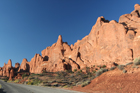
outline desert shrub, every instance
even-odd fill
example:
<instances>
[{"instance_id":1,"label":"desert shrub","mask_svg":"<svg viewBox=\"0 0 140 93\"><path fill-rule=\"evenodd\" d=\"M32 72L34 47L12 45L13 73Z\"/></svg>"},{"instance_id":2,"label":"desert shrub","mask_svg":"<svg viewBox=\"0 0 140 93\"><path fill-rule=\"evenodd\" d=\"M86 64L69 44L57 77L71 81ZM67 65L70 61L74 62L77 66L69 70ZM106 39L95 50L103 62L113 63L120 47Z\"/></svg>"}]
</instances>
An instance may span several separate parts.
<instances>
[{"instance_id":1,"label":"desert shrub","mask_svg":"<svg viewBox=\"0 0 140 93\"><path fill-rule=\"evenodd\" d=\"M91 67L86 67L87 70L91 69L89 68Z\"/></svg>"},{"instance_id":2,"label":"desert shrub","mask_svg":"<svg viewBox=\"0 0 140 93\"><path fill-rule=\"evenodd\" d=\"M115 66L113 67L111 67L110 70L113 70L117 67Z\"/></svg>"},{"instance_id":3,"label":"desert shrub","mask_svg":"<svg viewBox=\"0 0 140 93\"><path fill-rule=\"evenodd\" d=\"M30 81L26 84L29 85L33 85L33 82Z\"/></svg>"},{"instance_id":4,"label":"desert shrub","mask_svg":"<svg viewBox=\"0 0 140 93\"><path fill-rule=\"evenodd\" d=\"M101 66L104 68L107 66L105 65Z\"/></svg>"},{"instance_id":5,"label":"desert shrub","mask_svg":"<svg viewBox=\"0 0 140 93\"><path fill-rule=\"evenodd\" d=\"M9 80L7 82L9 83L13 81Z\"/></svg>"},{"instance_id":6,"label":"desert shrub","mask_svg":"<svg viewBox=\"0 0 140 93\"><path fill-rule=\"evenodd\" d=\"M76 83L76 86L83 84L84 81L80 81Z\"/></svg>"},{"instance_id":7,"label":"desert shrub","mask_svg":"<svg viewBox=\"0 0 140 93\"><path fill-rule=\"evenodd\" d=\"M133 64L133 62L130 62L125 64L127 65L125 66Z\"/></svg>"},{"instance_id":8,"label":"desert shrub","mask_svg":"<svg viewBox=\"0 0 140 93\"><path fill-rule=\"evenodd\" d=\"M38 74L38 76L44 76L44 73L40 73L42 74ZM45 73L46 73L46 72L45 71Z\"/></svg>"},{"instance_id":9,"label":"desert shrub","mask_svg":"<svg viewBox=\"0 0 140 93\"><path fill-rule=\"evenodd\" d=\"M126 73L128 71L124 69L123 72L124 73Z\"/></svg>"},{"instance_id":10,"label":"desert shrub","mask_svg":"<svg viewBox=\"0 0 140 93\"><path fill-rule=\"evenodd\" d=\"M67 85L63 86L63 88L67 88L71 86L70 85Z\"/></svg>"},{"instance_id":11,"label":"desert shrub","mask_svg":"<svg viewBox=\"0 0 140 93\"><path fill-rule=\"evenodd\" d=\"M81 84L81 87L83 87L91 83L90 82L89 80L86 81Z\"/></svg>"},{"instance_id":12,"label":"desert shrub","mask_svg":"<svg viewBox=\"0 0 140 93\"><path fill-rule=\"evenodd\" d=\"M67 73L73 73L72 70L66 70Z\"/></svg>"},{"instance_id":13,"label":"desert shrub","mask_svg":"<svg viewBox=\"0 0 140 93\"><path fill-rule=\"evenodd\" d=\"M132 68L139 68L139 66L135 65L133 65Z\"/></svg>"},{"instance_id":14,"label":"desert shrub","mask_svg":"<svg viewBox=\"0 0 140 93\"><path fill-rule=\"evenodd\" d=\"M96 66L100 68L101 68L101 65Z\"/></svg>"},{"instance_id":15,"label":"desert shrub","mask_svg":"<svg viewBox=\"0 0 140 93\"><path fill-rule=\"evenodd\" d=\"M82 79L87 78L89 77L85 74L80 77L84 78Z\"/></svg>"},{"instance_id":16,"label":"desert shrub","mask_svg":"<svg viewBox=\"0 0 140 93\"><path fill-rule=\"evenodd\" d=\"M74 72L78 71L76 70L78 69L74 69Z\"/></svg>"},{"instance_id":17,"label":"desert shrub","mask_svg":"<svg viewBox=\"0 0 140 93\"><path fill-rule=\"evenodd\" d=\"M140 57L136 58L134 60L134 65L140 65Z\"/></svg>"},{"instance_id":18,"label":"desert shrub","mask_svg":"<svg viewBox=\"0 0 140 93\"><path fill-rule=\"evenodd\" d=\"M93 80L95 77L96 76L93 76L89 79Z\"/></svg>"},{"instance_id":19,"label":"desert shrub","mask_svg":"<svg viewBox=\"0 0 140 93\"><path fill-rule=\"evenodd\" d=\"M56 80L48 80L48 83L52 83L56 82Z\"/></svg>"},{"instance_id":20,"label":"desert shrub","mask_svg":"<svg viewBox=\"0 0 140 93\"><path fill-rule=\"evenodd\" d=\"M22 83L26 85L27 85L28 82L26 81L24 82Z\"/></svg>"},{"instance_id":21,"label":"desert shrub","mask_svg":"<svg viewBox=\"0 0 140 93\"><path fill-rule=\"evenodd\" d=\"M82 73L82 70L79 71Z\"/></svg>"},{"instance_id":22,"label":"desert shrub","mask_svg":"<svg viewBox=\"0 0 140 93\"><path fill-rule=\"evenodd\" d=\"M13 82L15 83L19 83L19 81L21 80L17 79Z\"/></svg>"},{"instance_id":23,"label":"desert shrub","mask_svg":"<svg viewBox=\"0 0 140 93\"><path fill-rule=\"evenodd\" d=\"M108 69L102 68L97 71L95 76L97 77L101 75L103 73L107 71L108 71Z\"/></svg>"},{"instance_id":24,"label":"desert shrub","mask_svg":"<svg viewBox=\"0 0 140 93\"><path fill-rule=\"evenodd\" d=\"M2 80L6 82L9 80L9 77L6 77L3 79Z\"/></svg>"},{"instance_id":25,"label":"desert shrub","mask_svg":"<svg viewBox=\"0 0 140 93\"><path fill-rule=\"evenodd\" d=\"M22 78L23 80L25 76L26 78L27 74L25 73L23 75L22 73Z\"/></svg>"},{"instance_id":26,"label":"desert shrub","mask_svg":"<svg viewBox=\"0 0 140 93\"><path fill-rule=\"evenodd\" d=\"M35 76L39 74L35 74L33 73L29 76Z\"/></svg>"},{"instance_id":27,"label":"desert shrub","mask_svg":"<svg viewBox=\"0 0 140 93\"><path fill-rule=\"evenodd\" d=\"M88 77L92 77L93 75L93 73L89 72L87 73Z\"/></svg>"},{"instance_id":28,"label":"desert shrub","mask_svg":"<svg viewBox=\"0 0 140 93\"><path fill-rule=\"evenodd\" d=\"M42 81L38 79L33 79L32 83L33 85L37 85L41 83Z\"/></svg>"},{"instance_id":29,"label":"desert shrub","mask_svg":"<svg viewBox=\"0 0 140 93\"><path fill-rule=\"evenodd\" d=\"M43 76L44 74L45 73L37 74L33 73L29 76Z\"/></svg>"},{"instance_id":30,"label":"desert shrub","mask_svg":"<svg viewBox=\"0 0 140 93\"><path fill-rule=\"evenodd\" d=\"M119 70L123 70L125 66L126 65L119 65L117 66Z\"/></svg>"},{"instance_id":31,"label":"desert shrub","mask_svg":"<svg viewBox=\"0 0 140 93\"><path fill-rule=\"evenodd\" d=\"M47 71L45 70L41 71L44 73L47 73Z\"/></svg>"},{"instance_id":32,"label":"desert shrub","mask_svg":"<svg viewBox=\"0 0 140 93\"><path fill-rule=\"evenodd\" d=\"M139 66L136 66L136 68L139 68Z\"/></svg>"},{"instance_id":33,"label":"desert shrub","mask_svg":"<svg viewBox=\"0 0 140 93\"><path fill-rule=\"evenodd\" d=\"M58 71L57 73L56 71L57 77L55 78L60 79L64 78L69 75L68 74L68 73L63 71Z\"/></svg>"},{"instance_id":34,"label":"desert shrub","mask_svg":"<svg viewBox=\"0 0 140 93\"><path fill-rule=\"evenodd\" d=\"M97 71L95 76L97 77L101 75L103 72L102 70L99 70Z\"/></svg>"},{"instance_id":35,"label":"desert shrub","mask_svg":"<svg viewBox=\"0 0 140 93\"><path fill-rule=\"evenodd\" d=\"M96 73L95 69L93 72L94 73Z\"/></svg>"},{"instance_id":36,"label":"desert shrub","mask_svg":"<svg viewBox=\"0 0 140 93\"><path fill-rule=\"evenodd\" d=\"M43 86L51 86L51 84L50 83L47 83L43 84Z\"/></svg>"},{"instance_id":37,"label":"desert shrub","mask_svg":"<svg viewBox=\"0 0 140 93\"><path fill-rule=\"evenodd\" d=\"M32 77L32 76L28 78L29 80L34 79L36 78L34 77Z\"/></svg>"},{"instance_id":38,"label":"desert shrub","mask_svg":"<svg viewBox=\"0 0 140 93\"><path fill-rule=\"evenodd\" d=\"M76 74L76 76L81 75L83 73L81 71L77 71Z\"/></svg>"}]
</instances>

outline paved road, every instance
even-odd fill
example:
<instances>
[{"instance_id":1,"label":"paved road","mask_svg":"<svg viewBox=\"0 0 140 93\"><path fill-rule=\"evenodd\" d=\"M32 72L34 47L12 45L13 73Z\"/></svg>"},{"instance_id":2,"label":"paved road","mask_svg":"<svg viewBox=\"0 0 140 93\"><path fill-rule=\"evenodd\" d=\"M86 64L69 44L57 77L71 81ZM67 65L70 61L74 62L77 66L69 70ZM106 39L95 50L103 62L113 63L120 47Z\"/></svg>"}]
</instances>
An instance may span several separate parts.
<instances>
[{"instance_id":1,"label":"paved road","mask_svg":"<svg viewBox=\"0 0 140 93\"><path fill-rule=\"evenodd\" d=\"M61 89L56 88L42 87L38 86L26 85L20 84L8 83L1 80L0 81L1 86L2 84L2 89L0 89L0 93L83 93L81 92L73 91Z\"/></svg>"}]
</instances>

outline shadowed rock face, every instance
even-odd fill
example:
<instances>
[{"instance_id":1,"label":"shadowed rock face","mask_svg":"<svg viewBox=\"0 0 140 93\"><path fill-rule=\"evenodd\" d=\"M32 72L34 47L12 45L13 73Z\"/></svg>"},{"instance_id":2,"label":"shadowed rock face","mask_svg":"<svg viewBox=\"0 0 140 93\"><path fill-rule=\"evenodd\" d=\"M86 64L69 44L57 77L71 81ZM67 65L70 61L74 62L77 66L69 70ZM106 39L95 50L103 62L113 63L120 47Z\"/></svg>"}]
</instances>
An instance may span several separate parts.
<instances>
[{"instance_id":1,"label":"shadowed rock face","mask_svg":"<svg viewBox=\"0 0 140 93\"><path fill-rule=\"evenodd\" d=\"M137 4L133 7L136 9L129 14L127 14L120 16L119 21L119 22L114 21L116 20L109 21L107 20L102 16L98 18L95 24L92 28L90 33L81 40L78 40L75 44L70 46L65 42L63 42L61 34L60 36L59 34L57 42L53 44L54 45L48 47L41 52L42 56L36 53L29 63L27 59L23 59L18 71L26 71L32 73L43 73L41 72L45 70L48 71L54 71L52 72L59 71L79 69L80 69L84 68L88 66L89 67L93 65L106 65L107 67L111 67L114 63L121 64L125 64L134 60L133 59L140 56L140 9L140 5L138 4ZM0 69L0 75L7 76L8 76L9 70L6 70L11 67L11 62L9 59L8 64L5 64L3 68Z\"/></svg>"},{"instance_id":2,"label":"shadowed rock face","mask_svg":"<svg viewBox=\"0 0 140 93\"><path fill-rule=\"evenodd\" d=\"M19 69L18 68L20 67L20 63L15 63L15 68Z\"/></svg>"}]
</instances>

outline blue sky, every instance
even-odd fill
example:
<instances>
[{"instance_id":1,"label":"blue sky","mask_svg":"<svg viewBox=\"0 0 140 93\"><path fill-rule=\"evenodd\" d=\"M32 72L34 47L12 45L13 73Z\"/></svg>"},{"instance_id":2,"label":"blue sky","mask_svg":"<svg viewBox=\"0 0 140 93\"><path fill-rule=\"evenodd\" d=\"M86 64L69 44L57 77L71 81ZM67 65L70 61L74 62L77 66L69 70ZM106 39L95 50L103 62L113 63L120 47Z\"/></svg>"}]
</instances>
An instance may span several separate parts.
<instances>
[{"instance_id":1,"label":"blue sky","mask_svg":"<svg viewBox=\"0 0 140 93\"><path fill-rule=\"evenodd\" d=\"M29 62L33 56L34 57L35 53L41 54L41 51L47 47L48 46L50 46L57 41L58 35L62 35L63 40L64 42L68 42L69 45L75 43L78 39L80 40L85 36L89 34L92 27L95 23L97 19L99 16L103 16L108 20L114 20L118 21L119 17L124 14L130 13L134 10L134 6L136 3L140 4L140 1L136 0L0 0L0 67L4 65L4 61L6 64L10 58L12 61L13 67L16 62L17 62L21 63L23 58L27 58Z\"/></svg>"}]
</instances>

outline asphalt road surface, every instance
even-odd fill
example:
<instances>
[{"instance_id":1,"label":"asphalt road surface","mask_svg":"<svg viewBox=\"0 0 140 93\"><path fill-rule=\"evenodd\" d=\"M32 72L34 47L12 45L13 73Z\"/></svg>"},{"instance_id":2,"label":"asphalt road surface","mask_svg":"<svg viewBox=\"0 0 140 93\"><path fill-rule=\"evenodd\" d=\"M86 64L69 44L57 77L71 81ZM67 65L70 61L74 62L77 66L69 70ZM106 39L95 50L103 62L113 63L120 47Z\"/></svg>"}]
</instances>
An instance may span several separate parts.
<instances>
[{"instance_id":1,"label":"asphalt road surface","mask_svg":"<svg viewBox=\"0 0 140 93\"><path fill-rule=\"evenodd\" d=\"M26 85L20 84L8 83L1 80L0 79L0 83L2 86L1 90L0 88L0 93L82 93L82 92L67 90L55 88L44 87L38 86Z\"/></svg>"}]
</instances>

